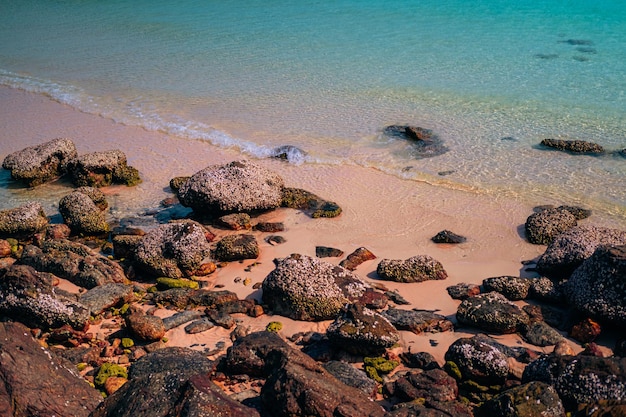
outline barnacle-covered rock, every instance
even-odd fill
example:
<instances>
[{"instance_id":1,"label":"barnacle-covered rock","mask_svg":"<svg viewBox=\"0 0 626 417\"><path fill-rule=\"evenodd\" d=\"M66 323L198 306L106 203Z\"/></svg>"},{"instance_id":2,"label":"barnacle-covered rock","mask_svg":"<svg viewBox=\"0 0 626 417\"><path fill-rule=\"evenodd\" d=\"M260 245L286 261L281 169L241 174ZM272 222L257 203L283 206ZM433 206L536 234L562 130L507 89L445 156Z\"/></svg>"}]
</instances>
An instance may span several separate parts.
<instances>
[{"instance_id":1,"label":"barnacle-covered rock","mask_svg":"<svg viewBox=\"0 0 626 417\"><path fill-rule=\"evenodd\" d=\"M44 230L48 224L48 220L40 203L36 202L29 202L19 207L0 211L0 237L26 238Z\"/></svg>"},{"instance_id":2,"label":"barnacle-covered rock","mask_svg":"<svg viewBox=\"0 0 626 417\"><path fill-rule=\"evenodd\" d=\"M525 330L525 328L529 323L529 316L523 309L509 301L501 294L495 292L491 292L468 298L461 303L457 310L456 316L459 323L477 327L488 332L501 333L512 333Z\"/></svg>"},{"instance_id":3,"label":"barnacle-covered rock","mask_svg":"<svg viewBox=\"0 0 626 417\"><path fill-rule=\"evenodd\" d=\"M366 290L369 286L348 270L340 266L333 265L318 259L298 254L293 254L288 257L276 260L276 267L264 280L262 285L263 293L263 300L275 313L299 320L312 321L334 319L346 303L357 300Z\"/></svg>"},{"instance_id":4,"label":"barnacle-covered rock","mask_svg":"<svg viewBox=\"0 0 626 417\"><path fill-rule=\"evenodd\" d=\"M506 354L491 344L487 343L479 338L473 337L471 338L461 338L452 343L445 354L445 360L454 363L460 373L461 380L470 380L490 385L503 383L509 372L509 366Z\"/></svg>"},{"instance_id":5,"label":"barnacle-covered rock","mask_svg":"<svg viewBox=\"0 0 626 417\"><path fill-rule=\"evenodd\" d=\"M109 225L106 220L104 210L108 205L103 193L97 189L92 187L82 187L62 198L59 203L59 211L65 222L75 234L80 234L89 235L105 233L109 231Z\"/></svg>"},{"instance_id":6,"label":"barnacle-covered rock","mask_svg":"<svg viewBox=\"0 0 626 417\"><path fill-rule=\"evenodd\" d=\"M377 273L381 279L398 282L412 283L413 282L420 282L428 280L442 280L448 277L447 273L440 262L427 255L419 255L403 260L396 260L384 259L377 265Z\"/></svg>"},{"instance_id":7,"label":"barnacle-covered rock","mask_svg":"<svg viewBox=\"0 0 626 417\"><path fill-rule=\"evenodd\" d=\"M556 236L577 225L577 218L568 210L560 208L550 208L532 214L526 219L525 227L526 237L530 243L537 244L542 244L546 245L551 243Z\"/></svg>"},{"instance_id":8,"label":"barnacle-covered rock","mask_svg":"<svg viewBox=\"0 0 626 417\"><path fill-rule=\"evenodd\" d=\"M509 300L513 301L526 299L528 296L531 284L531 280L525 278L513 276L501 276L499 277L492 277L483 280L483 285L485 292L495 291L503 295Z\"/></svg>"},{"instance_id":9,"label":"barnacle-covered rock","mask_svg":"<svg viewBox=\"0 0 626 417\"><path fill-rule=\"evenodd\" d=\"M137 169L128 165L126 156L121 150L112 150L108 151L95 152L82 155L70 161L67 168L74 184L80 186L104 187L115 183L130 186L134 186L141 182Z\"/></svg>"}]
</instances>

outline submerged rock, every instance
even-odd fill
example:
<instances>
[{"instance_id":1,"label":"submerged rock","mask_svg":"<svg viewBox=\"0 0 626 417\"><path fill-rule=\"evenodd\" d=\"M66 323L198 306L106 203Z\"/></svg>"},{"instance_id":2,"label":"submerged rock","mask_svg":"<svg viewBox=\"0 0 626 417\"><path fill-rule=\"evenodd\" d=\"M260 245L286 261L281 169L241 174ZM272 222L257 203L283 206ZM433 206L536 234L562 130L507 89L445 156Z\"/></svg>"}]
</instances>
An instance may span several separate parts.
<instances>
[{"instance_id":1,"label":"submerged rock","mask_svg":"<svg viewBox=\"0 0 626 417\"><path fill-rule=\"evenodd\" d=\"M26 148L8 155L4 160L2 166L3 168L11 171L11 175L13 179L23 182L27 187L33 187L57 178L65 173L69 161L77 157L77 152L74 144L70 139L58 138L42 144Z\"/></svg>"},{"instance_id":2,"label":"submerged rock","mask_svg":"<svg viewBox=\"0 0 626 417\"><path fill-rule=\"evenodd\" d=\"M216 213L247 212L272 209L280 207L284 182L280 176L258 165L248 161L235 161L228 164L210 166L196 173L180 186L178 197L182 205L189 207L199 213Z\"/></svg>"},{"instance_id":3,"label":"submerged rock","mask_svg":"<svg viewBox=\"0 0 626 417\"><path fill-rule=\"evenodd\" d=\"M545 139L541 141L541 145L547 147L556 149L562 151L567 151L571 153L580 154L599 154L604 152L604 148L600 145L595 143L590 142L581 140L569 140L549 139Z\"/></svg>"},{"instance_id":4,"label":"submerged rock","mask_svg":"<svg viewBox=\"0 0 626 417\"><path fill-rule=\"evenodd\" d=\"M413 147L413 154L418 158L424 158L437 156L445 153L449 150L444 144L442 140L431 130L416 126L404 125L391 125L383 128L383 134L390 137L409 140L412 141Z\"/></svg>"}]
</instances>

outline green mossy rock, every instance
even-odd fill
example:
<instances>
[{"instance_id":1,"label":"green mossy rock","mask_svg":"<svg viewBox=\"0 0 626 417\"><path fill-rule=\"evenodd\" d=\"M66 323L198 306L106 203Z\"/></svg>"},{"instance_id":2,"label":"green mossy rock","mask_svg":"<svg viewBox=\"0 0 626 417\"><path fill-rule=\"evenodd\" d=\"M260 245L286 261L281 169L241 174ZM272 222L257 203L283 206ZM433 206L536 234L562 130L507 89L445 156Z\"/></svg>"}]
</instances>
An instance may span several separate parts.
<instances>
[{"instance_id":1,"label":"green mossy rock","mask_svg":"<svg viewBox=\"0 0 626 417\"><path fill-rule=\"evenodd\" d=\"M183 288L198 289L199 287L198 282L187 279L182 279L163 277L161 277L156 279L157 284L160 290L164 290L176 288Z\"/></svg>"},{"instance_id":2,"label":"green mossy rock","mask_svg":"<svg viewBox=\"0 0 626 417\"><path fill-rule=\"evenodd\" d=\"M100 367L94 379L95 387L102 388L109 377L119 377L128 378L128 374L127 369L117 364L111 363L103 363Z\"/></svg>"}]
</instances>

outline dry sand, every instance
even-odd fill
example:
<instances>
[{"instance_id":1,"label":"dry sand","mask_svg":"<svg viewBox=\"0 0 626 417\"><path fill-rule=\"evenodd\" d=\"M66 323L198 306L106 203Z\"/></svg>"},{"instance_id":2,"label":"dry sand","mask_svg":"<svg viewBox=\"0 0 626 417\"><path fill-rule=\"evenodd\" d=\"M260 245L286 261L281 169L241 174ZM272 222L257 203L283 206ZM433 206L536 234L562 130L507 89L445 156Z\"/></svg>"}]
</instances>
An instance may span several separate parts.
<instances>
[{"instance_id":1,"label":"dry sand","mask_svg":"<svg viewBox=\"0 0 626 417\"><path fill-rule=\"evenodd\" d=\"M546 247L528 244L521 235L524 221L532 212L532 205L503 197L442 188L419 182L402 180L375 170L350 166L300 165L296 166L272 159L254 161L280 174L289 187L304 188L338 204L343 208L343 215L333 219L313 219L296 210L282 209L262 215L261 220L285 222L286 232L280 233L288 242L272 247L259 236L261 252L257 265L245 273L244 268L254 262L232 263L208 277L207 288L220 287L236 292L240 298L260 297L259 290L252 289L253 283L260 283L273 268L272 259L295 253L315 256L315 245L336 247L348 254L363 245L379 258L364 263L355 272L366 281L375 282L375 269L381 258L404 259L416 255L427 254L440 261L450 276L447 280L408 284L383 282L388 288L395 289L411 303L407 308L434 310L453 319L459 302L451 299L445 288L459 282L481 283L484 278L505 275L526 276L521 261L536 258ZM239 153L218 148L206 142L189 140L119 124L95 115L83 113L39 95L0 87L0 158L11 152L58 137L69 137L76 143L79 154L101 150L120 149L126 153L129 164L139 169L144 182L135 188L110 187L106 190L114 217L140 214L144 209L158 206L160 200L168 196L168 184L171 177L191 174L211 164L220 164L243 158ZM417 335L403 331L401 344L412 351L428 351L441 362L449 344L458 338L472 334L470 329L464 331ZM58 182L29 190L9 189L6 197L15 204L32 199L42 201L47 212L53 212L59 199L72 189L67 183ZM229 332L219 328L191 336L179 328L168 331L168 345L213 348L218 341L229 343ZM285 324L281 334L288 336L303 330L324 330L328 323L304 323L267 315L257 319L238 317L253 330L262 330L269 321L277 320ZM429 239L444 228L467 237L468 242L458 245L436 245ZM524 343L517 334L495 337L510 345ZM174 312L163 310L156 313L164 317ZM342 259L328 258L329 262L337 263ZM244 278L249 278L252 284L244 285Z\"/></svg>"}]
</instances>

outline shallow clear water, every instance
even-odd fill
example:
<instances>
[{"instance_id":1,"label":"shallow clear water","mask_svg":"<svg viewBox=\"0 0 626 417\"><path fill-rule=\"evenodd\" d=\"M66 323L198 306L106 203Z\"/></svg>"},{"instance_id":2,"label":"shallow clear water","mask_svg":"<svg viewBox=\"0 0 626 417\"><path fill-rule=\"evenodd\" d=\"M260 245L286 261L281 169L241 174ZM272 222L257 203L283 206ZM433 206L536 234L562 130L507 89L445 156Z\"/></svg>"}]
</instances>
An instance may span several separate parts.
<instances>
[{"instance_id":1,"label":"shallow clear water","mask_svg":"<svg viewBox=\"0 0 626 417\"><path fill-rule=\"evenodd\" d=\"M400 177L493 194L511 195L539 203L580 204L622 217L626 216L626 158L612 153L597 157L572 155L538 149L536 145L546 137L595 141L611 151L626 148L626 9L620 0L545 0L486 0L479 3L460 0L390 1L339 0L333 1L188 1L4 0L0 5L0 83L49 95L58 100L118 121L236 148L251 157L266 157L275 146L292 144L308 152L303 163L353 164L373 167ZM412 124L432 129L450 150L434 158L419 158L412 144L381 134L384 127L391 124Z\"/></svg>"}]
</instances>

